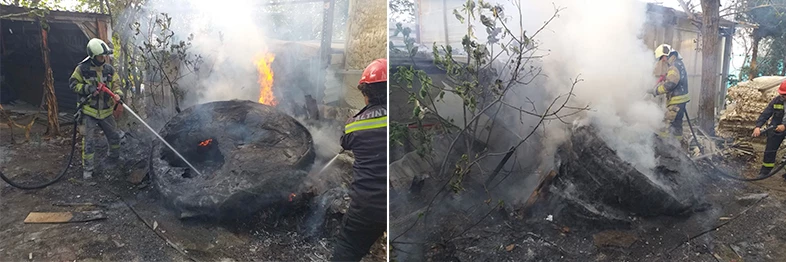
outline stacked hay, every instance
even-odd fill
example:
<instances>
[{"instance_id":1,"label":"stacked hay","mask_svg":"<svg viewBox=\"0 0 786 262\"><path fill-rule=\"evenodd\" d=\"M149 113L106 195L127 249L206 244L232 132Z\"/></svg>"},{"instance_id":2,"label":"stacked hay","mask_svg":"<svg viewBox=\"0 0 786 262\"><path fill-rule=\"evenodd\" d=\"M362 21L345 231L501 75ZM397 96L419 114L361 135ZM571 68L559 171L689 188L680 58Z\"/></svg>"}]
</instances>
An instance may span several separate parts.
<instances>
[{"instance_id":1,"label":"stacked hay","mask_svg":"<svg viewBox=\"0 0 786 262\"><path fill-rule=\"evenodd\" d=\"M786 77L778 76L767 76L755 78L751 81L742 82L735 86L728 89L727 102L727 108L721 114L716 132L719 136L727 138L733 138L739 150L734 151L736 156L757 154L763 149L766 140L763 138L752 138L751 134L756 121L761 113L768 104L777 94L777 87Z\"/></svg>"},{"instance_id":2,"label":"stacked hay","mask_svg":"<svg viewBox=\"0 0 786 262\"><path fill-rule=\"evenodd\" d=\"M385 19L387 12L387 1L383 0L365 0L363 1L355 0L351 2L350 25L348 39L348 44L346 52L347 69L357 69L361 70L367 66L371 61L381 58L386 58L387 50L387 19Z\"/></svg>"}]
</instances>

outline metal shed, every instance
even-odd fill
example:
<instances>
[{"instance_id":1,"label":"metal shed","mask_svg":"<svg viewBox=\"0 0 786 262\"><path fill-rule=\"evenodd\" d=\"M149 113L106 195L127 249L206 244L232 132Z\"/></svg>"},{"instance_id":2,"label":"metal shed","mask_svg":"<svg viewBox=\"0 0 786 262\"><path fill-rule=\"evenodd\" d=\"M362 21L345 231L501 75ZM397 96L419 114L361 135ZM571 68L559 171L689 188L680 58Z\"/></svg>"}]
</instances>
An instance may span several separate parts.
<instances>
[{"instance_id":1,"label":"metal shed","mask_svg":"<svg viewBox=\"0 0 786 262\"><path fill-rule=\"evenodd\" d=\"M44 86L45 70L41 51L42 35L42 30L37 17L29 14L31 9L14 6L0 5L0 25L0 79L0 102L5 103L18 100L40 108L44 102ZM77 97L70 89L68 83L69 78L77 63L86 57L85 46L90 38L99 38L111 44L112 29L109 15L93 13L87 13L60 11L50 11L45 20L50 28L47 35L50 57L50 62L54 80L54 88L57 99L59 112L75 112Z\"/></svg>"}]
</instances>

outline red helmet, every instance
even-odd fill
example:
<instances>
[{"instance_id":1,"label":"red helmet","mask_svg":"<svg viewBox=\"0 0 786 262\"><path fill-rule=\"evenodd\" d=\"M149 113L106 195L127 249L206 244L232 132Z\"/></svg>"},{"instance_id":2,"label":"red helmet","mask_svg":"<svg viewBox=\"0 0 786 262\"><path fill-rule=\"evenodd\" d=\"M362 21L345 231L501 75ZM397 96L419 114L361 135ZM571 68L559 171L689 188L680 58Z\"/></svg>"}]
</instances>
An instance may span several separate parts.
<instances>
[{"instance_id":1,"label":"red helmet","mask_svg":"<svg viewBox=\"0 0 786 262\"><path fill-rule=\"evenodd\" d=\"M784 81L780 84L780 85L778 90L779 94L784 95L786 95L786 80Z\"/></svg>"},{"instance_id":2,"label":"red helmet","mask_svg":"<svg viewBox=\"0 0 786 262\"><path fill-rule=\"evenodd\" d=\"M387 82L387 59L376 59L364 69L361 79L359 80L359 84L368 84L382 82Z\"/></svg>"}]
</instances>

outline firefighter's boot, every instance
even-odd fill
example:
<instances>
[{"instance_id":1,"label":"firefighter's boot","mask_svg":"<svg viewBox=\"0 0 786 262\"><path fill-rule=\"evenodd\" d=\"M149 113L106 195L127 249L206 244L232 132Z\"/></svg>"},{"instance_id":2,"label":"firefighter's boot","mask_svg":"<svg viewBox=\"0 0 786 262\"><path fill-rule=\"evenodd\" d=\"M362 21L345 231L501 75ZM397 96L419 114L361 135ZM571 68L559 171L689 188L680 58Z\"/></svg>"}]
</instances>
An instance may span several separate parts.
<instances>
[{"instance_id":1,"label":"firefighter's boot","mask_svg":"<svg viewBox=\"0 0 786 262\"><path fill-rule=\"evenodd\" d=\"M773 168L771 167L761 167L759 174L759 177L761 177L765 176L769 174Z\"/></svg>"},{"instance_id":2,"label":"firefighter's boot","mask_svg":"<svg viewBox=\"0 0 786 262\"><path fill-rule=\"evenodd\" d=\"M83 178L86 179L91 179L94 169L94 164L92 159L88 159L90 160L83 160Z\"/></svg>"}]
</instances>

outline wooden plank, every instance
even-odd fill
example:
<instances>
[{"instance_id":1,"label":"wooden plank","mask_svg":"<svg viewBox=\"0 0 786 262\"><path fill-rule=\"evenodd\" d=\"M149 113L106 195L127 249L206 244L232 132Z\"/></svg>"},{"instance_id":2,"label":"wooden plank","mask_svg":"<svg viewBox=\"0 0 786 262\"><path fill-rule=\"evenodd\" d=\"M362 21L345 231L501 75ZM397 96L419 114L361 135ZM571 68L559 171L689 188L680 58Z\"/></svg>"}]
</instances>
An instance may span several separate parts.
<instances>
[{"instance_id":1,"label":"wooden plank","mask_svg":"<svg viewBox=\"0 0 786 262\"><path fill-rule=\"evenodd\" d=\"M542 178L541 179L537 187L532 193L525 205L525 209L529 208L531 206L539 199L545 195L547 191L544 191L551 182L556 175L557 173L556 171L552 170L550 173Z\"/></svg>"},{"instance_id":2,"label":"wooden plank","mask_svg":"<svg viewBox=\"0 0 786 262\"><path fill-rule=\"evenodd\" d=\"M30 212L24 222L24 223L29 224L56 223L65 223L84 222L98 220L106 218L102 211L83 211L81 212Z\"/></svg>"}]
</instances>

